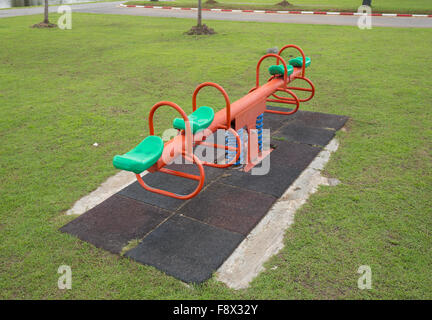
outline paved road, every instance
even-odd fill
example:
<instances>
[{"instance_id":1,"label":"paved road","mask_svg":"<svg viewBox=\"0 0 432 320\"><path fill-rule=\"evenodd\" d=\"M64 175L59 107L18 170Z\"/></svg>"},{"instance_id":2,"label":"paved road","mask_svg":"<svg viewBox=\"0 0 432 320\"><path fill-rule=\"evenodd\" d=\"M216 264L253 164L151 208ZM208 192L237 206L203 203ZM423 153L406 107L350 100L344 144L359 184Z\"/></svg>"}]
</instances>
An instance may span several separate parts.
<instances>
[{"instance_id":1,"label":"paved road","mask_svg":"<svg viewBox=\"0 0 432 320\"><path fill-rule=\"evenodd\" d=\"M291 23L304 24L350 25L357 26L358 16L305 15L287 14L241 13L203 11L203 19L208 20L252 21L259 22ZM119 1L115 2L107 2L87 4L79 4L71 6L74 12L81 12L103 14L119 14L139 16L170 17L181 18L196 18L196 11L182 10L149 9L141 8L123 8L117 6L124 1ZM427 28L432 28L432 18L412 17L372 17L372 27L404 27ZM0 10L0 18L23 15L40 14L43 8L38 8L11 9L5 10ZM50 6L50 11L53 12L57 11L57 6Z\"/></svg>"}]
</instances>

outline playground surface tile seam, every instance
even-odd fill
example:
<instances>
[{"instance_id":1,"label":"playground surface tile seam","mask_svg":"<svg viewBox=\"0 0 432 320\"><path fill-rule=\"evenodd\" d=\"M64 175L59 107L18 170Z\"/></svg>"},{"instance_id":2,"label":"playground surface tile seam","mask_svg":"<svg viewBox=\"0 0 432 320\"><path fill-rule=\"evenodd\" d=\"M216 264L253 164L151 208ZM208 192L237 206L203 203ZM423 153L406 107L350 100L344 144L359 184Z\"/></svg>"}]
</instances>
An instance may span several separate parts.
<instances>
[{"instance_id":1,"label":"playground surface tile seam","mask_svg":"<svg viewBox=\"0 0 432 320\"><path fill-rule=\"evenodd\" d=\"M89 242L100 248L104 249L112 253L120 253L123 247L127 245L129 241L142 238L171 215L169 211L118 195L114 195L64 226L59 230L76 236L82 240Z\"/></svg>"},{"instance_id":2,"label":"playground surface tile seam","mask_svg":"<svg viewBox=\"0 0 432 320\"><path fill-rule=\"evenodd\" d=\"M153 266L181 280L188 282L200 283L211 277L212 273L218 269L244 238L243 235L214 227L180 215L176 215L164 223L145 238L138 246L126 253L126 256L144 264Z\"/></svg>"},{"instance_id":3,"label":"playground surface tile seam","mask_svg":"<svg viewBox=\"0 0 432 320\"><path fill-rule=\"evenodd\" d=\"M125 256L143 264L153 266L169 275L188 283L200 283L210 278L269 211L282 195L286 191L317 156L322 149L333 137L336 131L344 125L349 117L306 111L300 111L289 116L266 113L264 117L264 128L271 128L271 141L275 148L270 154L270 171L265 175L254 175L239 170L205 167L206 179L205 186L197 196L189 200L183 201L145 191L136 181L74 220L62 227L60 231L71 234L98 247L117 254L123 251ZM196 186L197 182L158 172L145 175L144 179L149 185L181 194L190 193ZM171 164L169 168L193 174L197 173L197 167L185 164ZM125 248L131 240L140 240L136 247L126 250ZM287 111L286 108L269 107L270 109Z\"/></svg>"},{"instance_id":4,"label":"playground surface tile seam","mask_svg":"<svg viewBox=\"0 0 432 320\"><path fill-rule=\"evenodd\" d=\"M214 182L206 191L199 194L184 205L179 211L180 215L190 217L216 227L242 234L246 236L267 212L276 200L276 197L261 193L241 188L237 188L217 182Z\"/></svg>"}]
</instances>

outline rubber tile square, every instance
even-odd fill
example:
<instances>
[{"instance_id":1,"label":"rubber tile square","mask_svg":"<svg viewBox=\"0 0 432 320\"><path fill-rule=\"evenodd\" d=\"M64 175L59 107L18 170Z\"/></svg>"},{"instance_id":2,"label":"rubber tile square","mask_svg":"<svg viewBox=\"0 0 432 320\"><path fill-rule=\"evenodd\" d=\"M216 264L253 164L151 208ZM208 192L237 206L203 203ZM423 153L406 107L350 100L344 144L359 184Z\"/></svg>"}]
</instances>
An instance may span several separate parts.
<instances>
[{"instance_id":1,"label":"rubber tile square","mask_svg":"<svg viewBox=\"0 0 432 320\"><path fill-rule=\"evenodd\" d=\"M198 184L198 181L183 178L160 172L150 173L143 176L143 179L147 185L178 194L185 195L194 191ZM175 210L184 203L184 200L176 199L147 191L136 181L122 190L118 192L118 194L140 201L169 210ZM192 174L198 174L199 172L197 166L190 164L173 164L165 167L171 169L181 171ZM209 183L223 173L223 171L219 169L210 167L205 167L205 184Z\"/></svg>"},{"instance_id":2,"label":"rubber tile square","mask_svg":"<svg viewBox=\"0 0 432 320\"><path fill-rule=\"evenodd\" d=\"M273 136L273 138L281 137L286 139L287 141L291 141L300 143L304 143L313 145L324 146L328 144L335 135L335 131L319 128L305 126L300 124L297 120L289 123L283 127L276 133Z\"/></svg>"},{"instance_id":3,"label":"rubber tile square","mask_svg":"<svg viewBox=\"0 0 432 320\"><path fill-rule=\"evenodd\" d=\"M331 114L320 113L318 112L300 111L295 114L297 114L295 119L298 124L306 126L315 127L326 129L338 130L343 127L348 119L348 117Z\"/></svg>"},{"instance_id":4,"label":"rubber tile square","mask_svg":"<svg viewBox=\"0 0 432 320\"><path fill-rule=\"evenodd\" d=\"M197 196L182 207L179 212L183 215L199 220L208 224L234 232L240 233L246 236L266 214L277 198L273 196L215 182Z\"/></svg>"},{"instance_id":5,"label":"rubber tile square","mask_svg":"<svg viewBox=\"0 0 432 320\"><path fill-rule=\"evenodd\" d=\"M252 175L252 170L247 172L236 170L231 170L217 181L219 182L238 187L271 195L279 198L285 191L297 178L303 170L302 168L297 168L289 166L289 164L280 165L270 157L270 165L267 173L263 175Z\"/></svg>"},{"instance_id":6,"label":"rubber tile square","mask_svg":"<svg viewBox=\"0 0 432 320\"><path fill-rule=\"evenodd\" d=\"M270 154L271 165L277 165L281 166L286 165L290 167L298 168L303 170L309 165L322 149L321 147L317 147L302 143L297 143L286 141L282 141L273 139L271 142L275 149Z\"/></svg>"},{"instance_id":7,"label":"rubber tile square","mask_svg":"<svg viewBox=\"0 0 432 320\"><path fill-rule=\"evenodd\" d=\"M109 251L113 253L117 253L121 252L122 248L127 245L130 240L143 238L149 232L170 216L169 212L122 196L114 195L61 228L60 231L71 234L98 247Z\"/></svg>"},{"instance_id":8,"label":"rubber tile square","mask_svg":"<svg viewBox=\"0 0 432 320\"><path fill-rule=\"evenodd\" d=\"M344 126L349 117L345 116L315 112L299 110L297 112L291 115L285 117L292 120L294 119L298 121L299 124L307 126L323 128L338 130ZM268 109L272 110L287 111L291 110L285 108L268 106ZM279 115L280 117L284 117L284 115ZM277 114L271 114L277 116Z\"/></svg>"},{"instance_id":9,"label":"rubber tile square","mask_svg":"<svg viewBox=\"0 0 432 320\"><path fill-rule=\"evenodd\" d=\"M271 106L268 105L266 106L268 110L274 110L278 111L289 112L293 110L292 108L283 107L279 107ZM282 114L268 113L269 112L265 113L265 116L282 118L286 118L291 117L291 118L297 114L297 112L291 115L284 115Z\"/></svg>"},{"instance_id":10,"label":"rubber tile square","mask_svg":"<svg viewBox=\"0 0 432 320\"><path fill-rule=\"evenodd\" d=\"M182 216L174 216L168 220L146 237L138 246L126 253L127 256L143 264L150 265L172 276L185 282L200 283L210 278L212 273L216 271L235 249L239 244L243 240L244 236L208 225Z\"/></svg>"},{"instance_id":11,"label":"rubber tile square","mask_svg":"<svg viewBox=\"0 0 432 320\"><path fill-rule=\"evenodd\" d=\"M275 114L265 113L264 115L263 124L263 128L266 129L270 129L272 133L273 132L278 130L286 123L291 120L288 116L281 115Z\"/></svg>"}]
</instances>

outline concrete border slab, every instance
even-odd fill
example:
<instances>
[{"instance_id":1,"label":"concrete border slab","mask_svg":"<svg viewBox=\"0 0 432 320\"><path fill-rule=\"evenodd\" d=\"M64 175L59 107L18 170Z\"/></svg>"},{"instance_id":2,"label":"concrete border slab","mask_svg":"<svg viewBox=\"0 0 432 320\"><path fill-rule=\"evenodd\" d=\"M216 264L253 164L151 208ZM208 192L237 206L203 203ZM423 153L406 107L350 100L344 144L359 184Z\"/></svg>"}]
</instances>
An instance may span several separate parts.
<instances>
[{"instance_id":1,"label":"concrete border slab","mask_svg":"<svg viewBox=\"0 0 432 320\"><path fill-rule=\"evenodd\" d=\"M216 274L216 278L231 288L236 289L240 289L247 288L252 280L261 272L264 270L263 264L271 257L279 252L283 247L283 240L285 232L294 221L295 212L306 202L310 195L317 191L320 185L335 185L338 181L331 180L321 175L321 171L329 160L332 153L336 151L339 145L336 139L332 139L281 197L273 206L267 214L242 242L218 270Z\"/></svg>"},{"instance_id":2,"label":"concrete border slab","mask_svg":"<svg viewBox=\"0 0 432 320\"><path fill-rule=\"evenodd\" d=\"M80 215L84 213L93 208L129 185L136 181L136 177L133 173L125 171L121 171L114 175L110 177L104 182L94 191L75 202L72 208L67 211L65 215Z\"/></svg>"}]
</instances>

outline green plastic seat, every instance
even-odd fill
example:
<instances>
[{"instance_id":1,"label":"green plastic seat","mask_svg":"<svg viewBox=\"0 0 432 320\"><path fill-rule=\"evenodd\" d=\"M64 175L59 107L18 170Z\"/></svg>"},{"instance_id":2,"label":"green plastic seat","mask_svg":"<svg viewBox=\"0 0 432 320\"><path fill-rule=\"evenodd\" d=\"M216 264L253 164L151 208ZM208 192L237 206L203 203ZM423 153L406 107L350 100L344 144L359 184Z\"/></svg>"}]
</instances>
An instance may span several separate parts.
<instances>
[{"instance_id":1,"label":"green plastic seat","mask_svg":"<svg viewBox=\"0 0 432 320\"><path fill-rule=\"evenodd\" d=\"M303 63L303 59L302 57L298 57L289 60L289 64L296 67L302 67ZM306 62L305 67L308 67L311 63L311 58L307 57L305 57Z\"/></svg>"},{"instance_id":2,"label":"green plastic seat","mask_svg":"<svg viewBox=\"0 0 432 320\"><path fill-rule=\"evenodd\" d=\"M138 174L144 171L149 168L158 161L162 154L164 146L163 140L157 136L148 136L136 147L130 151L122 155L116 155L113 159L113 164L116 168L124 170L133 172Z\"/></svg>"},{"instance_id":3,"label":"green plastic seat","mask_svg":"<svg viewBox=\"0 0 432 320\"><path fill-rule=\"evenodd\" d=\"M270 66L268 70L271 75L284 75L285 71L285 69L283 65L281 64L277 65L274 65ZM294 70L293 66L289 65L287 65L287 74L288 76L292 74Z\"/></svg>"},{"instance_id":4,"label":"green plastic seat","mask_svg":"<svg viewBox=\"0 0 432 320\"><path fill-rule=\"evenodd\" d=\"M205 106L200 107L190 115L188 116L192 131L193 134L202 130L208 127L212 122L214 118L214 112L212 108ZM173 122L173 127L180 130L185 130L185 124L183 118L176 118Z\"/></svg>"}]
</instances>

